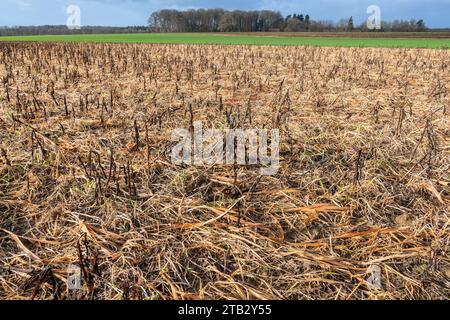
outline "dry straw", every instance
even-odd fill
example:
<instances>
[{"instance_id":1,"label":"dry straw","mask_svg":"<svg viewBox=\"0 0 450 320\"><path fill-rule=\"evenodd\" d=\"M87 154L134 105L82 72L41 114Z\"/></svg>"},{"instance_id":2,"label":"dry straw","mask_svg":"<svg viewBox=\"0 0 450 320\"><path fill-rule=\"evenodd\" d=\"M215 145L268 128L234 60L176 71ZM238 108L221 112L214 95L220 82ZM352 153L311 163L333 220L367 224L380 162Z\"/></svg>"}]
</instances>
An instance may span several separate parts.
<instances>
[{"instance_id":1,"label":"dry straw","mask_svg":"<svg viewBox=\"0 0 450 320\"><path fill-rule=\"evenodd\" d=\"M0 47L0 148L0 299L407 299L448 299L450 286L449 233L449 113L450 51L442 50L170 45L141 45L2 43ZM281 135L281 169L275 176L260 176L258 166L177 166L170 163L171 133L175 128L189 128L193 121L203 121L208 128L279 128ZM67 268L73 264L82 270L81 290L66 290ZM369 270L379 270L381 274L371 278Z\"/></svg>"}]
</instances>

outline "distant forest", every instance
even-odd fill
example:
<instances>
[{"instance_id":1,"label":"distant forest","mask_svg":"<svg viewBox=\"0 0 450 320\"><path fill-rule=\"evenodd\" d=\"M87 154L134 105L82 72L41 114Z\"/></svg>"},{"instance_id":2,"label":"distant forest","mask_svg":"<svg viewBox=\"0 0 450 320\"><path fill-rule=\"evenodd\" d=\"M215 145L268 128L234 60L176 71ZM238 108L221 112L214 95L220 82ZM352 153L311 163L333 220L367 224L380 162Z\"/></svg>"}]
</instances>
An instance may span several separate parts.
<instances>
[{"instance_id":1,"label":"distant forest","mask_svg":"<svg viewBox=\"0 0 450 320\"><path fill-rule=\"evenodd\" d=\"M82 29L69 30L66 25L45 25L43 26L30 26L8 27L0 27L0 36L16 36L39 35L55 35L78 34L108 34L131 33L148 33L150 29L146 26L115 27L93 26L84 26L80 28Z\"/></svg>"},{"instance_id":2,"label":"distant forest","mask_svg":"<svg viewBox=\"0 0 450 320\"><path fill-rule=\"evenodd\" d=\"M227 11L223 9L203 9L182 11L165 9L152 13L148 20L148 24L150 31L157 32L309 32L334 32L369 31L365 22L358 26L354 22L353 17L348 17L337 22L329 21L316 21L309 14L297 13L291 14L285 17L279 12L266 10L258 11L243 11L239 10L231 11ZM422 32L427 30L424 20L398 20L391 22L382 22L380 31L391 32Z\"/></svg>"},{"instance_id":3,"label":"distant forest","mask_svg":"<svg viewBox=\"0 0 450 320\"><path fill-rule=\"evenodd\" d=\"M84 26L77 30L69 30L65 25L51 26L53 25L36 26L0 27L0 36L52 35L65 34L104 34L127 33L163 32L364 32L368 30L365 22L359 25L354 24L353 16L336 22L316 20L308 14L295 13L284 16L279 12L266 10L256 11L227 11L223 9L202 9L182 11L164 9L152 13L148 20L148 26L111 27L97 26ZM378 32L418 32L431 31L422 19L418 20L397 20L390 22L381 22L381 28Z\"/></svg>"}]
</instances>

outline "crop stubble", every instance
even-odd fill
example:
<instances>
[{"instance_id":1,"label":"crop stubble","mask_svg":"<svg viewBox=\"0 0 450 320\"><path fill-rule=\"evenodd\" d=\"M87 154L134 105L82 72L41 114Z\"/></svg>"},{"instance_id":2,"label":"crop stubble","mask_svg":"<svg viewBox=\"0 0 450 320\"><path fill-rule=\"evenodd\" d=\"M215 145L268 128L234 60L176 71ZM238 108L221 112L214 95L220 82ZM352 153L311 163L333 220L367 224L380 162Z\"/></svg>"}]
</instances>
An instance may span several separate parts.
<instances>
[{"instance_id":1,"label":"crop stubble","mask_svg":"<svg viewBox=\"0 0 450 320\"><path fill-rule=\"evenodd\" d=\"M450 51L444 50L293 47L2 43L0 47L0 141L0 298L133 299L441 299L449 297L449 111ZM174 128L189 128L193 121L202 121L209 128L279 128L281 135L281 168L275 176L260 176L258 166L176 166L170 163L171 133ZM81 266L83 287L77 291L66 290L66 272L69 264ZM367 283L367 270L374 265L381 267L382 289L376 290Z\"/></svg>"}]
</instances>

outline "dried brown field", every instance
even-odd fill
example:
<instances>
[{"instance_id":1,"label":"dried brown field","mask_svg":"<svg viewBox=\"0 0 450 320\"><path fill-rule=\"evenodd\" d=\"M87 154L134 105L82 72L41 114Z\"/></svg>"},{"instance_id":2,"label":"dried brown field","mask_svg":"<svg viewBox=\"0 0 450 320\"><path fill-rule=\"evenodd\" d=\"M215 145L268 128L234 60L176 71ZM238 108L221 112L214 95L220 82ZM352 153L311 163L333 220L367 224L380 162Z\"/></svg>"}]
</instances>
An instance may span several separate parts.
<instances>
[{"instance_id":1,"label":"dried brown field","mask_svg":"<svg viewBox=\"0 0 450 320\"><path fill-rule=\"evenodd\" d=\"M450 50L179 45L140 45L1 43L0 54L0 299L427 299L448 299L450 295L449 216ZM170 161L172 129L189 127L193 120L203 120L210 128L279 128L281 136L281 168L276 176L261 176L257 166L175 166ZM81 266L84 286L78 291L66 290L66 272L69 264ZM376 289L367 282L369 266L381 267L382 289Z\"/></svg>"}]
</instances>

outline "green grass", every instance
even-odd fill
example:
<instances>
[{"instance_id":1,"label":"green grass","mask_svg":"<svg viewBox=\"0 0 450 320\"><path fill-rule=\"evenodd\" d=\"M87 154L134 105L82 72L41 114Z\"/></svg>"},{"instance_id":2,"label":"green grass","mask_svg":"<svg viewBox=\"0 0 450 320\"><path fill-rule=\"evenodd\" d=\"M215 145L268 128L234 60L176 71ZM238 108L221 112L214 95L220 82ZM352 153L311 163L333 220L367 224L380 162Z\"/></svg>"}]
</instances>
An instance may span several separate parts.
<instances>
[{"instance_id":1,"label":"green grass","mask_svg":"<svg viewBox=\"0 0 450 320\"><path fill-rule=\"evenodd\" d=\"M450 39L446 39L392 38L366 38L324 37L293 37L271 36L244 35L185 33L155 34L146 33L142 34L112 34L90 35L58 35L24 36L0 37L0 41L36 41L49 42L60 41L64 42L101 43L143 43L176 44L224 44L247 45L268 45L309 46L354 47L391 47L414 48L450 48Z\"/></svg>"}]
</instances>

